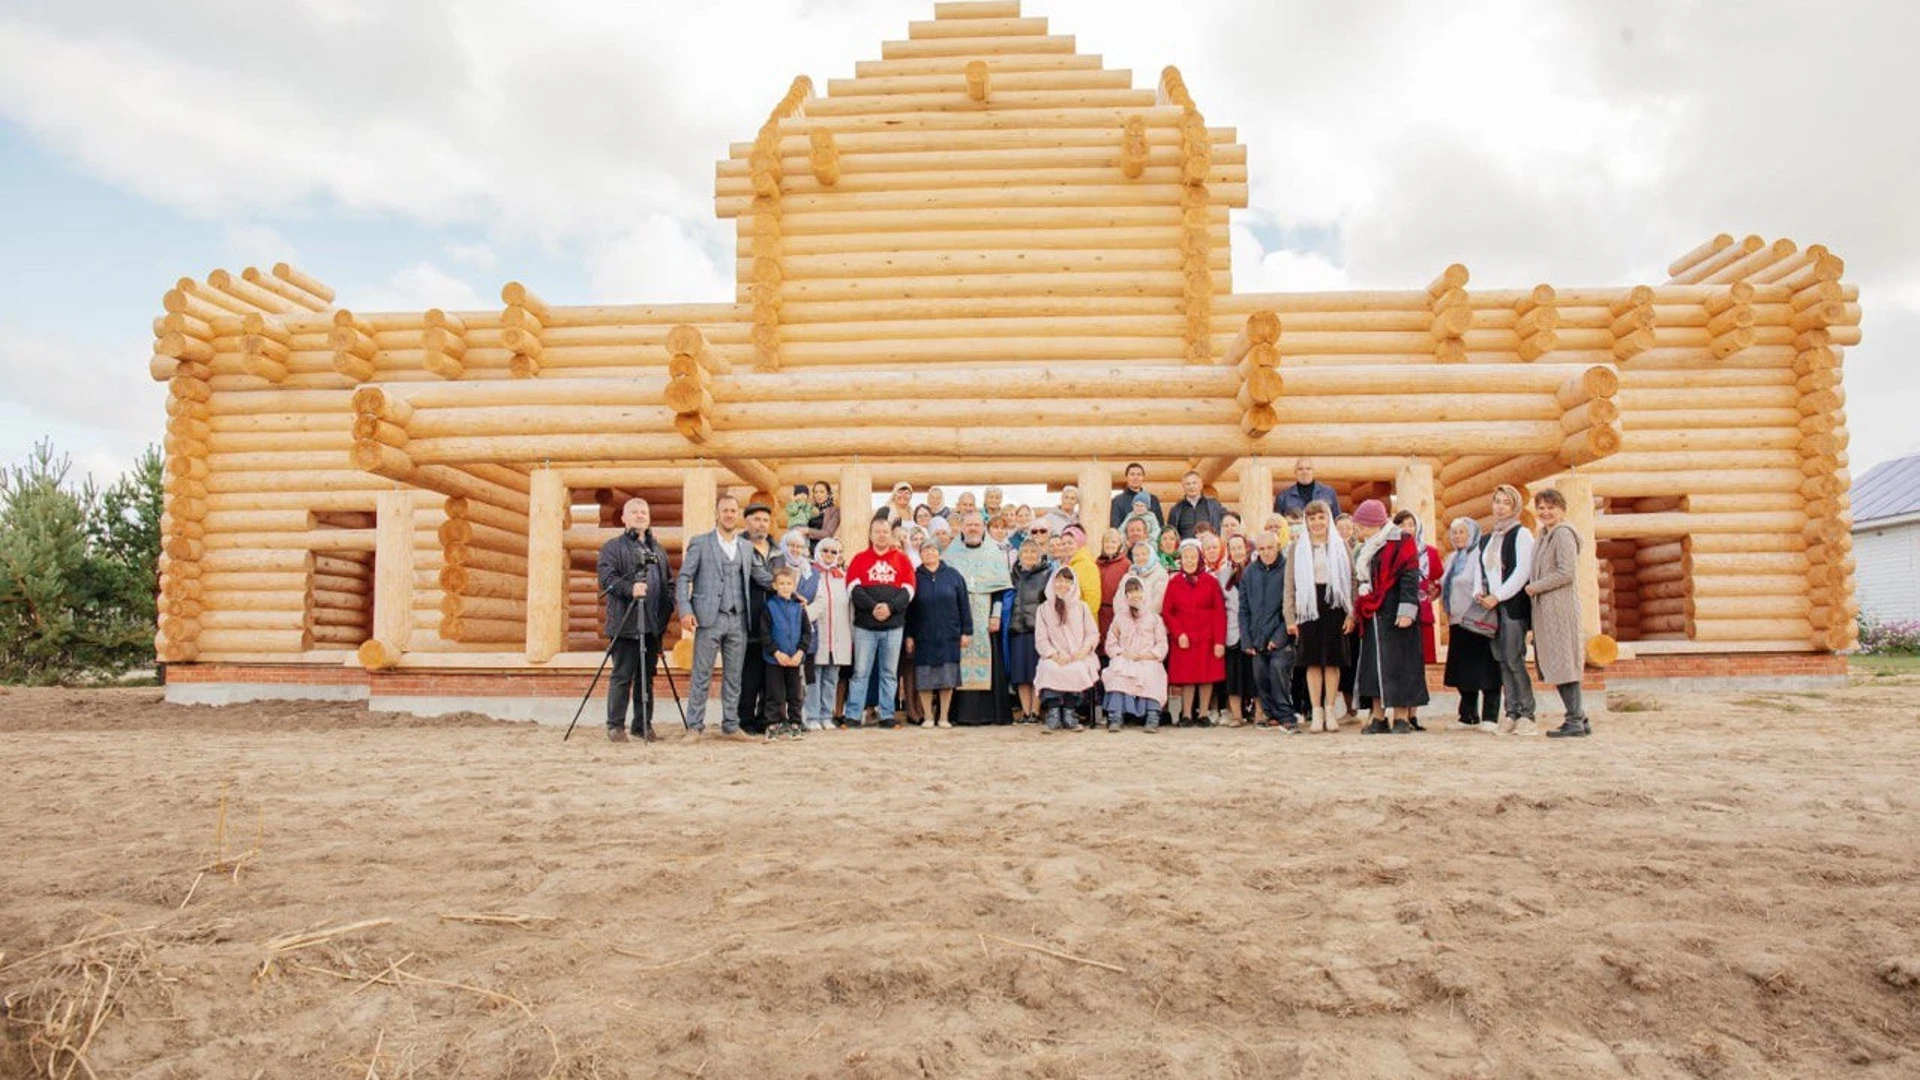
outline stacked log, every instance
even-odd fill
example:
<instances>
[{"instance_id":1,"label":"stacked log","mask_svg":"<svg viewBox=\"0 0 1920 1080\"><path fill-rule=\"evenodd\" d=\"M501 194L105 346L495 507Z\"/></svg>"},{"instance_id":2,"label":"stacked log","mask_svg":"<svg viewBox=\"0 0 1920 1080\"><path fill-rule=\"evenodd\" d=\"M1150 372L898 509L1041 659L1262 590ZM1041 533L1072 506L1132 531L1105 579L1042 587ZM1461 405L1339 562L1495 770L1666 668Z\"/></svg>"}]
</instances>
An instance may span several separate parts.
<instances>
[{"instance_id":1,"label":"stacked log","mask_svg":"<svg viewBox=\"0 0 1920 1080\"><path fill-rule=\"evenodd\" d=\"M1514 305L1517 354L1522 361L1530 362L1535 361L1556 348L1559 317L1556 304L1557 294L1551 285L1540 284Z\"/></svg>"},{"instance_id":2,"label":"stacked log","mask_svg":"<svg viewBox=\"0 0 1920 1080\"><path fill-rule=\"evenodd\" d=\"M501 344L512 353L509 363L510 374L515 378L532 378L540 375L543 350L542 335L551 312L546 304L519 282L509 282L502 288L501 295L505 307L501 319Z\"/></svg>"},{"instance_id":3,"label":"stacked log","mask_svg":"<svg viewBox=\"0 0 1920 1080\"><path fill-rule=\"evenodd\" d=\"M275 264L267 273L252 267L244 268L242 280L279 296L299 309L323 313L331 310L335 294L330 287L284 262Z\"/></svg>"},{"instance_id":4,"label":"stacked log","mask_svg":"<svg viewBox=\"0 0 1920 1080\"><path fill-rule=\"evenodd\" d=\"M444 379L453 380L461 378L465 373L465 357L467 349L466 323L457 315L435 308L425 312L423 341L424 355L423 367L428 371Z\"/></svg>"},{"instance_id":5,"label":"stacked log","mask_svg":"<svg viewBox=\"0 0 1920 1080\"><path fill-rule=\"evenodd\" d=\"M714 400L711 390L712 376L731 373L730 365L714 351L699 327L682 324L668 333L668 382L662 398L673 413L673 428L689 441L702 444L712 437Z\"/></svg>"},{"instance_id":6,"label":"stacked log","mask_svg":"<svg viewBox=\"0 0 1920 1080\"><path fill-rule=\"evenodd\" d=\"M1207 186L1212 164L1212 142L1201 115L1176 67L1164 68L1159 85L1159 104L1180 109L1179 125L1181 154L1179 176L1183 229L1180 244L1184 285L1179 308L1186 321L1186 359L1192 363L1210 363L1213 355L1211 339L1212 300L1215 289L1210 256L1212 228L1206 212L1210 202Z\"/></svg>"},{"instance_id":7,"label":"stacked log","mask_svg":"<svg viewBox=\"0 0 1920 1080\"><path fill-rule=\"evenodd\" d=\"M309 573L304 605L313 645L321 647L357 649L372 636L374 576L373 552L364 550L335 550L321 549L314 552L312 569Z\"/></svg>"},{"instance_id":8,"label":"stacked log","mask_svg":"<svg viewBox=\"0 0 1920 1080\"><path fill-rule=\"evenodd\" d=\"M1122 131L1120 167L1123 175L1130 180L1138 180L1145 174L1150 154L1150 145L1147 134L1146 117L1136 114L1127 119Z\"/></svg>"},{"instance_id":9,"label":"stacked log","mask_svg":"<svg viewBox=\"0 0 1920 1080\"><path fill-rule=\"evenodd\" d=\"M1654 306L1654 290L1646 286L1636 286L1606 305L1606 313L1611 322L1606 325L1612 341L1608 349L1616 360L1624 362L1653 348L1656 339L1654 329L1657 319Z\"/></svg>"},{"instance_id":10,"label":"stacked log","mask_svg":"<svg viewBox=\"0 0 1920 1080\"><path fill-rule=\"evenodd\" d=\"M328 335L328 344L333 351L332 362L333 369L352 383L363 383L374 378L379 357L379 347L373 326L346 309L337 309L332 316L332 327Z\"/></svg>"},{"instance_id":11,"label":"stacked log","mask_svg":"<svg viewBox=\"0 0 1920 1080\"><path fill-rule=\"evenodd\" d=\"M443 502L444 520L434 533L443 564L438 573L438 583L443 595L439 603L437 633L450 642L518 644L525 634L528 537L527 515L464 497L449 497Z\"/></svg>"},{"instance_id":12,"label":"stacked log","mask_svg":"<svg viewBox=\"0 0 1920 1080\"><path fill-rule=\"evenodd\" d=\"M1250 314L1227 352L1227 362L1237 368L1241 383L1236 399L1241 409L1241 429L1253 438L1263 437L1273 429L1278 420L1274 404L1281 396L1284 386L1279 366L1278 340L1281 332L1281 324L1277 313L1267 311Z\"/></svg>"},{"instance_id":13,"label":"stacked log","mask_svg":"<svg viewBox=\"0 0 1920 1080\"><path fill-rule=\"evenodd\" d=\"M809 156L810 169L817 183L824 187L831 187L837 184L841 175L838 148L830 129L816 125L809 132L810 151Z\"/></svg>"},{"instance_id":14,"label":"stacked log","mask_svg":"<svg viewBox=\"0 0 1920 1080\"><path fill-rule=\"evenodd\" d=\"M755 223L752 241L752 275L747 297L752 302L754 364L761 370L776 370L780 365L780 335L783 273L781 263L783 161L781 143L781 121L804 115L804 103L812 94L811 81L800 75L770 114L756 138L749 163L752 192L751 220ZM839 181L839 153L830 129L817 126L807 130L810 159L819 157L819 164L809 162L818 179L828 186Z\"/></svg>"},{"instance_id":15,"label":"stacked log","mask_svg":"<svg viewBox=\"0 0 1920 1080\"><path fill-rule=\"evenodd\" d=\"M273 384L283 383L289 373L288 362L290 355L291 336L285 324L276 317L257 312L249 312L242 316L243 343L242 364L247 373Z\"/></svg>"},{"instance_id":16,"label":"stacked log","mask_svg":"<svg viewBox=\"0 0 1920 1080\"><path fill-rule=\"evenodd\" d=\"M1631 539L1597 541L1596 551L1611 587L1607 605L1607 614L1611 624L1607 632L1620 641L1634 641L1640 638L1640 598L1636 556L1638 542Z\"/></svg>"},{"instance_id":17,"label":"stacked log","mask_svg":"<svg viewBox=\"0 0 1920 1080\"><path fill-rule=\"evenodd\" d=\"M1473 326L1473 313L1465 288L1470 276L1465 266L1456 263L1447 267L1426 289L1430 319L1429 328L1434 356L1440 363L1457 363L1466 360L1465 334Z\"/></svg>"},{"instance_id":18,"label":"stacked log","mask_svg":"<svg viewBox=\"0 0 1920 1080\"><path fill-rule=\"evenodd\" d=\"M1755 291L1749 283L1735 282L1723 293L1710 294L1702 304L1708 318L1706 329L1710 339L1709 348L1714 359L1723 359L1754 344L1756 339L1752 301Z\"/></svg>"},{"instance_id":19,"label":"stacked log","mask_svg":"<svg viewBox=\"0 0 1920 1080\"><path fill-rule=\"evenodd\" d=\"M1808 617L1815 647L1836 650L1850 649L1857 643L1859 606L1854 594L1849 478L1846 468L1845 396L1841 378L1844 351L1834 345L1833 323L1849 317L1846 294L1839 282L1843 267L1839 259L1821 250L1801 266L1781 276L1780 284L1794 290L1789 304L1796 313L1796 353L1793 370L1802 437L1799 448L1803 480L1798 493L1805 497Z\"/></svg>"}]
</instances>

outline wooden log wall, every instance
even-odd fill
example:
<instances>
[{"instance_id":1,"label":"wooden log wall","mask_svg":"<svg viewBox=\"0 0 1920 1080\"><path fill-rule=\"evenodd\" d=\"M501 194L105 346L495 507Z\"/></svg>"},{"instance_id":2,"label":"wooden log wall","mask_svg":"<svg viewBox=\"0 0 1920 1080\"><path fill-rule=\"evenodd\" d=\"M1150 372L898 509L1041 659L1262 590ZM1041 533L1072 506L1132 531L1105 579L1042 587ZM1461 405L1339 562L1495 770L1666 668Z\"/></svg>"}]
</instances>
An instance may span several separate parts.
<instances>
[{"instance_id":1,"label":"wooden log wall","mask_svg":"<svg viewBox=\"0 0 1920 1080\"><path fill-rule=\"evenodd\" d=\"M1216 357L1212 300L1230 290L1227 211L1246 201L1246 156L1229 129L1209 129L1178 70L1165 69L1155 89L1133 89L1131 72L1105 70L1098 57L1077 55L1072 38L1049 35L1045 19L976 17L942 6L934 20L912 23L907 40L883 45L884 61L858 66L855 78L830 80L824 97L799 79L751 144L736 144L716 175L716 210L738 220L739 300L752 306L759 370L829 364L913 364L932 359L1122 360L1173 357L1208 364Z\"/></svg>"},{"instance_id":2,"label":"wooden log wall","mask_svg":"<svg viewBox=\"0 0 1920 1080\"><path fill-rule=\"evenodd\" d=\"M1834 650L1853 641L1843 349L1859 341L1860 306L1839 259L1818 245L1717 235L1675 261L1660 285L1477 287L1458 263L1411 289L1293 294L1231 292L1228 211L1246 204L1247 157L1232 128L1209 127L1181 73L1169 67L1146 89L1007 1L948 3L821 93L803 76L716 169L716 212L738 222L733 303L563 306L508 281L496 309L381 313L335 307L332 289L287 265L179 280L163 299L149 372L170 387L158 655L171 662L303 659L391 667L454 652L489 653L505 668L602 647L592 561L631 496L650 500L655 533L676 554L687 531L710 527L716 492L781 494L785 484L833 479L845 507L894 482L1115 485L1134 459L1168 501L1188 467L1258 528L1295 455L1309 454L1349 508L1364 497L1413 498L1436 531L1453 515L1488 516L1494 487L1583 480L1603 505L1592 522L1598 628L1625 639ZM854 549L865 543L864 515L847 513L841 531Z\"/></svg>"}]
</instances>

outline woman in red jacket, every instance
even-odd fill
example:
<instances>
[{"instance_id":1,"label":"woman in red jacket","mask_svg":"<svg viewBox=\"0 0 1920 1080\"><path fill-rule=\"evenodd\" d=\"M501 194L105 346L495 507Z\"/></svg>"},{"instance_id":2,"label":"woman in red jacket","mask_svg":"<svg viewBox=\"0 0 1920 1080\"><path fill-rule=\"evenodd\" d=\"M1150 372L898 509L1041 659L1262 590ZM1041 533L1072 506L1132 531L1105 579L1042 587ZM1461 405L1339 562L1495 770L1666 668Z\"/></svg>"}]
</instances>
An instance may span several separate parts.
<instances>
[{"instance_id":1,"label":"woman in red jacket","mask_svg":"<svg viewBox=\"0 0 1920 1080\"><path fill-rule=\"evenodd\" d=\"M1207 725L1213 684L1225 678L1226 600L1217 577L1204 571L1200 542L1190 539L1181 542L1178 551L1178 568L1168 578L1162 605L1162 616L1169 640L1168 673L1170 699L1180 703L1169 708L1177 726L1185 717L1185 707L1190 701L1196 705L1200 724Z\"/></svg>"}]
</instances>

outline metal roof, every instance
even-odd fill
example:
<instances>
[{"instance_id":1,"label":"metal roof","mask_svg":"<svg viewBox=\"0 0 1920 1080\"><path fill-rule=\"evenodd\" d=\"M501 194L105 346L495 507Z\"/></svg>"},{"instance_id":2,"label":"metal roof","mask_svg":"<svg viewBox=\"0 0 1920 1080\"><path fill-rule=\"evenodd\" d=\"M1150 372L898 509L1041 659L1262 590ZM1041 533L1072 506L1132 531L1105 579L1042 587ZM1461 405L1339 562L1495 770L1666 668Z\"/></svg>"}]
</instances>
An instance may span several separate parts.
<instances>
[{"instance_id":1,"label":"metal roof","mask_svg":"<svg viewBox=\"0 0 1920 1080\"><path fill-rule=\"evenodd\" d=\"M1879 463L1853 483L1851 491L1853 518L1856 526L1872 521L1920 513L1920 453Z\"/></svg>"}]
</instances>

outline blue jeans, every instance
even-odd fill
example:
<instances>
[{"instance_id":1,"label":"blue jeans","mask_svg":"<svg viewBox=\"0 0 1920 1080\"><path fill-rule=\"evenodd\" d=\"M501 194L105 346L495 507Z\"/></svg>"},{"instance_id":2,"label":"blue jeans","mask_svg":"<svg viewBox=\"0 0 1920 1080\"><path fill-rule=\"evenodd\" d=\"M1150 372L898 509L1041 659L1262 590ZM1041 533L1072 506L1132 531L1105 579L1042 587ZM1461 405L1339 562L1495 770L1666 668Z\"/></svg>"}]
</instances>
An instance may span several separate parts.
<instances>
[{"instance_id":1,"label":"blue jeans","mask_svg":"<svg viewBox=\"0 0 1920 1080\"><path fill-rule=\"evenodd\" d=\"M857 708L856 703L864 703L867 698L869 683L878 664L878 693L876 710L879 720L888 721L894 719L897 690L897 669L904 632L904 627L882 630L868 630L855 626L853 630L853 667L848 696L849 709Z\"/></svg>"},{"instance_id":2,"label":"blue jeans","mask_svg":"<svg viewBox=\"0 0 1920 1080\"><path fill-rule=\"evenodd\" d=\"M815 677L808 687L805 719L809 724L824 725L834 718L839 677L841 669L840 665L816 664Z\"/></svg>"}]
</instances>

